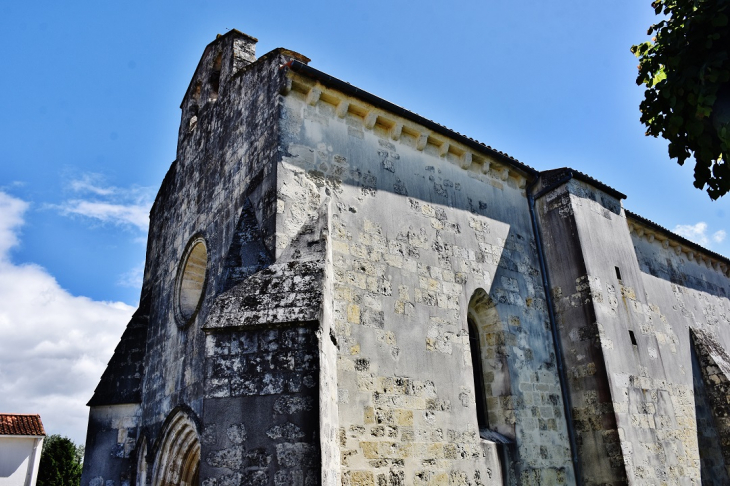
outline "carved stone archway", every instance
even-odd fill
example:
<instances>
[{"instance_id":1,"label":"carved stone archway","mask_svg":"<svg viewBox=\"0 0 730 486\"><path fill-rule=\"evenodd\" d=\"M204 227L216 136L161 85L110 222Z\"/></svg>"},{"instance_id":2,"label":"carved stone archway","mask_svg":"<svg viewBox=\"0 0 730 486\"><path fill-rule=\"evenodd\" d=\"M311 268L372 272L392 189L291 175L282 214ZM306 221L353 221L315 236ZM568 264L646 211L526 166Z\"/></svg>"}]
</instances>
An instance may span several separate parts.
<instances>
[{"instance_id":1,"label":"carved stone archway","mask_svg":"<svg viewBox=\"0 0 730 486\"><path fill-rule=\"evenodd\" d=\"M196 425L186 412L178 410L169 417L163 429L162 439L156 456L151 483L152 486L195 486L199 485L200 445Z\"/></svg>"},{"instance_id":2,"label":"carved stone archway","mask_svg":"<svg viewBox=\"0 0 730 486\"><path fill-rule=\"evenodd\" d=\"M136 484L138 486L147 486L147 473L148 469L147 456L148 451L147 444L147 440L145 436L141 442L141 444L138 449L137 456Z\"/></svg>"},{"instance_id":3,"label":"carved stone archway","mask_svg":"<svg viewBox=\"0 0 730 486\"><path fill-rule=\"evenodd\" d=\"M512 397L512 391L507 346L507 337L508 331L497 310L496 303L483 289L477 288L470 299L467 316L472 353L481 355L475 358L475 393L484 395L476 397L477 406L482 408L479 412L480 427L484 426L511 439L515 438L514 420L509 417L515 413L506 407Z\"/></svg>"}]
</instances>

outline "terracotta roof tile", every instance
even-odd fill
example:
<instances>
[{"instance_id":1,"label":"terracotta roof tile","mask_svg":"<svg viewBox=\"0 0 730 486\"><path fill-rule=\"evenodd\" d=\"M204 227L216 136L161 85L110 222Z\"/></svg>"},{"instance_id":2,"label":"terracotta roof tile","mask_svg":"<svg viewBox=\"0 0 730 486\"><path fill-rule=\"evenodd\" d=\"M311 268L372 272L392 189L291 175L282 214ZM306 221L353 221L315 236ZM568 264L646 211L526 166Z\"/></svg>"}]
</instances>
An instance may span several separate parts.
<instances>
[{"instance_id":1,"label":"terracotta roof tile","mask_svg":"<svg viewBox=\"0 0 730 486\"><path fill-rule=\"evenodd\" d=\"M0 414L0 435L21 435L42 436L46 435L39 415L35 414Z\"/></svg>"}]
</instances>

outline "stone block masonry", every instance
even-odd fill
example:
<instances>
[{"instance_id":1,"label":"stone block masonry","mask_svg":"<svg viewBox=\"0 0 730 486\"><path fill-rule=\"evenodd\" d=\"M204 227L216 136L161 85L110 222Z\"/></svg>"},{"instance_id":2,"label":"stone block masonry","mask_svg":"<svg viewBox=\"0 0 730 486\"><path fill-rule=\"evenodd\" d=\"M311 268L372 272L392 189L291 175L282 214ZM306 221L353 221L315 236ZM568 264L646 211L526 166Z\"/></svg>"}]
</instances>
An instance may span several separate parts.
<instances>
[{"instance_id":1,"label":"stone block masonry","mask_svg":"<svg viewBox=\"0 0 730 486\"><path fill-rule=\"evenodd\" d=\"M177 153L153 206L140 307L129 324L92 398L82 484L111 486L226 485L296 486L555 485L716 485L728 483L727 416L730 332L730 261L623 209L624 194L570 168L539 172L505 154L308 66L308 58L281 48L256 58L256 39L234 30L208 44L182 101Z\"/></svg>"},{"instance_id":2,"label":"stone block masonry","mask_svg":"<svg viewBox=\"0 0 730 486\"><path fill-rule=\"evenodd\" d=\"M550 481L569 484L573 475L559 383L556 371L545 304L524 193L516 177L504 181L502 171L469 173L428 145L421 151L407 135L394 142L388 131L364 126L358 114L371 108L355 108L355 99L337 100L324 92L313 106L294 77L292 90L285 99L282 130L286 154L278 171L286 188L289 178L307 178L314 187L332 194L333 327L338 344L338 393L343 482L357 485L402 479L402 484L439 484L453 480L470 484L507 479L512 482ZM479 328L489 426L515 442L509 464L499 463L496 443L482 439L476 419L476 401L467 319L471 314ZM485 297L482 305L470 309L470 298L480 291ZM334 106L349 102L350 111L340 118ZM507 216L505 206L486 201L501 201L517 209ZM290 203L281 201L285 212Z\"/></svg>"},{"instance_id":3,"label":"stone block masonry","mask_svg":"<svg viewBox=\"0 0 730 486\"><path fill-rule=\"evenodd\" d=\"M235 484L315 485L320 483L318 400L318 343L314 328L296 326L277 328L210 333L206 337L204 427L201 440L204 451L201 470L204 485Z\"/></svg>"}]
</instances>

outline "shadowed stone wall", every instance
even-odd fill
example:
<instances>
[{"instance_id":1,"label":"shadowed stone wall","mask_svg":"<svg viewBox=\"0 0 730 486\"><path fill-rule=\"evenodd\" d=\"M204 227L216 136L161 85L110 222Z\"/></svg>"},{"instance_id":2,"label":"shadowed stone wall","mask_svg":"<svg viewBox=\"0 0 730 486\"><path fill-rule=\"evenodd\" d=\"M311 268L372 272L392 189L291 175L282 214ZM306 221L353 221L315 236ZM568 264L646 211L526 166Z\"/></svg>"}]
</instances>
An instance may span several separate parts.
<instances>
[{"instance_id":1,"label":"shadowed stone wall","mask_svg":"<svg viewBox=\"0 0 730 486\"><path fill-rule=\"evenodd\" d=\"M294 326L255 330L209 333L206 338L206 381L203 444L206 452L203 456L201 477L205 478L203 485L233 484L320 485L318 399L318 343L314 328Z\"/></svg>"},{"instance_id":2,"label":"shadowed stone wall","mask_svg":"<svg viewBox=\"0 0 730 486\"><path fill-rule=\"evenodd\" d=\"M712 418L722 411L713 400L710 376L716 368L703 350L693 357L690 329L716 343L714 349L725 349L729 342L726 262L650 222L624 212L617 198L584 182L573 179L547 193L538 203L542 231L546 236L546 251L555 306L569 377L579 455L585 484L725 484L728 478L722 458L713 444L722 444L722 424Z\"/></svg>"},{"instance_id":3,"label":"shadowed stone wall","mask_svg":"<svg viewBox=\"0 0 730 486\"><path fill-rule=\"evenodd\" d=\"M141 302L92 398L83 485L152 485L157 478L190 478L207 486L235 484L365 486L512 484L516 485L723 484L727 482L726 419L730 301L729 261L622 209L620 193L570 168L539 172L495 150L306 66L308 58L281 48L256 59L254 38L233 30L207 46L182 102L177 158L166 175L152 210ZM164 427L184 411L186 458L172 458ZM196 247L188 272L185 257ZM537 198L533 220L529 195Z\"/></svg>"},{"instance_id":4,"label":"shadowed stone wall","mask_svg":"<svg viewBox=\"0 0 730 486\"><path fill-rule=\"evenodd\" d=\"M284 158L278 171L280 193L298 195L281 199L280 214L284 225L312 198L332 197L331 240L333 269L332 324L338 351L339 446L342 452L342 482L347 485L474 484L500 482L504 474L512 484L570 484L573 476L558 377L522 175L494 161L470 159L471 169L463 170L463 147L423 135L425 129L291 73L291 87L284 99L281 129ZM481 328L485 383L490 427L515 442L512 460L501 466L495 442L479 437L467 322L468 302L477 289L483 289L493 301L499 318Z\"/></svg>"}]
</instances>

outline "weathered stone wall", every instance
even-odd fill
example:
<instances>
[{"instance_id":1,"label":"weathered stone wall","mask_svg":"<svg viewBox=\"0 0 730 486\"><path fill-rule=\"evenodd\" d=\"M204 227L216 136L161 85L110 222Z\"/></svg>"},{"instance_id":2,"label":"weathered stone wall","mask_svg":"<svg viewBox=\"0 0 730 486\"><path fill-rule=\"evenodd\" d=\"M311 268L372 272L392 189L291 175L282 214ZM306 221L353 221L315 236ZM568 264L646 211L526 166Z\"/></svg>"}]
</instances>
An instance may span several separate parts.
<instances>
[{"instance_id":1,"label":"weathered stone wall","mask_svg":"<svg viewBox=\"0 0 730 486\"><path fill-rule=\"evenodd\" d=\"M140 437L141 407L137 404L120 404L107 406L94 406L90 408L90 413L82 475L84 484L92 486L105 486L111 484L122 486L129 486L134 484L136 464L136 450L137 442Z\"/></svg>"},{"instance_id":2,"label":"weathered stone wall","mask_svg":"<svg viewBox=\"0 0 730 486\"><path fill-rule=\"evenodd\" d=\"M703 482L707 484L730 484L730 478L726 467L728 447L730 443L727 439L728 395L727 378L709 374L713 371L717 374L723 373L716 365L712 356L712 351L704 353L700 351L692 353L693 380L695 404L695 412L700 460L700 469ZM703 335L702 340L707 341L709 336ZM697 341L692 349L697 351ZM693 334L698 333L694 329Z\"/></svg>"},{"instance_id":3,"label":"weathered stone wall","mask_svg":"<svg viewBox=\"0 0 730 486\"><path fill-rule=\"evenodd\" d=\"M206 49L183 102L177 159L168 173L152 210L143 293L154 302L150 309L143 395L143 427L150 444L154 444L163 422L173 408L179 405L189 406L198 418L202 417L205 392L205 339L201 328L217 295L273 261L276 243L273 229L276 210L276 161L278 157L278 103L281 78L279 67L293 56L304 59L287 51L274 51L253 64L248 64L245 54L253 51L240 43L246 38L234 33L220 38ZM179 266L188 242L197 235L204 239L207 249L207 271L201 304L189 322L181 322L175 315L175 289ZM244 260L231 254L237 251L248 255ZM246 226L252 219L255 229ZM220 71L216 61L221 54Z\"/></svg>"},{"instance_id":4,"label":"weathered stone wall","mask_svg":"<svg viewBox=\"0 0 730 486\"><path fill-rule=\"evenodd\" d=\"M585 183L574 179L544 196L538 203L541 226L546 236L546 253L567 367L582 471L586 484L700 484L725 484L728 476L715 446L721 443L717 431L712 429L712 404L701 382L702 361L691 355L690 328L706 330L727 347L728 281L723 271L704 257L687 254L688 249L673 241L669 233L644 232L643 223L627 219L617 199ZM693 358L700 369L693 369Z\"/></svg>"},{"instance_id":5,"label":"weathered stone wall","mask_svg":"<svg viewBox=\"0 0 730 486\"><path fill-rule=\"evenodd\" d=\"M464 157L458 145L421 137L406 121L368 114L372 107L292 74L292 87L284 101L281 126L283 161L278 171L280 228L307 211L306 206L327 195L332 198L331 242L333 265L333 329L338 351L339 439L343 484L486 484L501 477L494 443L480 439L477 427L474 388L466 319L470 299L477 289L484 289L496 307L500 319L481 329L485 381L499 390L487 398L491 427L515 441L513 465L506 473L517 484L573 483L573 476L564 415L524 187L524 178L500 166L482 162L467 171L460 167ZM286 235L277 235L277 242L285 242ZM401 126L395 137L393 126Z\"/></svg>"},{"instance_id":6,"label":"weathered stone wall","mask_svg":"<svg viewBox=\"0 0 730 486\"><path fill-rule=\"evenodd\" d=\"M694 410L687 398L688 388L684 379L670 372L669 367L674 360L672 351L673 335L671 329L661 320L661 311L648 300L625 218L617 201L597 190L572 180L567 189L571 192L572 212L586 265L582 281L576 280L576 290L583 283L589 295L584 297L583 305L591 306L595 315L596 337L601 350L608 379L610 395L602 410L614 412L619 441L612 443L614 461L619 462L619 450L630 484L690 483L700 473L696 468L696 435L690 437L685 426L693 418ZM660 352L660 339L666 348ZM639 344L633 347L632 336ZM587 373L590 364L585 363Z\"/></svg>"},{"instance_id":7,"label":"weathered stone wall","mask_svg":"<svg viewBox=\"0 0 730 486\"><path fill-rule=\"evenodd\" d=\"M334 318L333 298L323 298L320 306L321 314L319 330L320 396L319 406L321 473L323 486L339 486L341 482L341 450L339 444L339 420L337 368L338 362L338 353L337 342L333 326ZM334 270L332 249L330 243L324 256L325 267L323 285L323 296L334 296ZM327 213L325 233L328 241L332 232L332 215L331 198L327 198L325 205Z\"/></svg>"},{"instance_id":8,"label":"weathered stone wall","mask_svg":"<svg viewBox=\"0 0 730 486\"><path fill-rule=\"evenodd\" d=\"M576 435L581 478L585 485L626 484L627 480L624 461L605 361L605 350L602 339L607 324L598 319L595 301L603 299L600 280L588 270L588 256L583 253L583 239L591 235L582 233L576 208L586 208L586 212L609 221L620 217L620 204L615 199L600 193L595 193L584 184L573 180L568 185L559 183L564 173L542 178L537 190L547 189L554 184L559 185L536 200L536 212L539 219L557 324L560 331L561 343L572 406L573 424ZM596 239L605 234L597 232Z\"/></svg>"},{"instance_id":9,"label":"weathered stone wall","mask_svg":"<svg viewBox=\"0 0 730 486\"><path fill-rule=\"evenodd\" d=\"M677 444L694 463L692 468L685 468L685 474L701 479L703 484L725 484L729 482L725 464L717 448L719 425L713 416L719 409L707 397L713 390L696 382L712 365L698 356L692 342L690 330L696 330L725 349L730 349L730 331L728 319L730 315L730 283L727 277L725 263L695 249L660 231L650 231L639 221L629 219L632 241L640 267L643 293L636 298L641 307L630 300L635 313L642 317L642 324L636 333L637 343L633 352L645 361L637 371L651 379L645 389L658 388L662 394L673 389L654 378L659 364L669 378L669 385L676 390L672 395L673 409L682 411L682 420L677 422ZM680 460L673 461L673 456L667 456L667 463L679 462L675 466L684 466Z\"/></svg>"},{"instance_id":10,"label":"weathered stone wall","mask_svg":"<svg viewBox=\"0 0 730 486\"><path fill-rule=\"evenodd\" d=\"M320 455L320 392L321 320L326 252L327 216L326 206L311 216L281 256L280 261L256 272L217 297L203 328L206 333L206 365L201 478L203 484L318 485L322 479Z\"/></svg>"},{"instance_id":11,"label":"weathered stone wall","mask_svg":"<svg viewBox=\"0 0 730 486\"><path fill-rule=\"evenodd\" d=\"M153 206L141 303L92 399L83 484L125 484L174 477L152 464L169 443L165 465L182 461L169 451L178 446L186 455L185 477L209 486L230 484L386 486L441 484L716 484L728 484L727 391L730 387L728 261L622 210L619 192L566 168L541 174L502 154L294 61L308 59L280 48L255 61L254 39L233 30L207 47L183 100L178 152ZM202 298L176 310L176 292L187 249L202 239L206 250L196 253L195 265L206 264L188 280ZM544 248L541 261L526 191L537 197L535 212ZM556 329L552 326L542 279L549 275ZM570 429L576 434L578 469L571 462ZM159 437L172 416L181 420ZM556 350L562 350L564 390ZM176 432L187 434L183 445L177 444Z\"/></svg>"},{"instance_id":12,"label":"weathered stone wall","mask_svg":"<svg viewBox=\"0 0 730 486\"><path fill-rule=\"evenodd\" d=\"M294 326L217 332L206 335L206 382L201 461L201 484L205 486L228 484L247 484L284 486L297 484L310 486L320 484L318 400L318 341L315 326Z\"/></svg>"}]
</instances>

